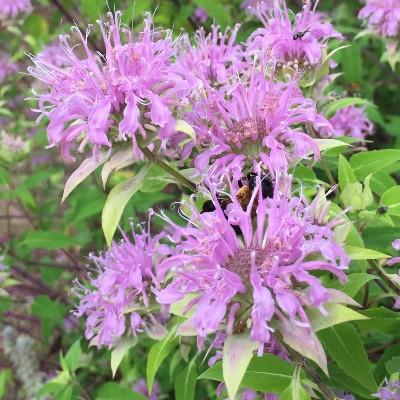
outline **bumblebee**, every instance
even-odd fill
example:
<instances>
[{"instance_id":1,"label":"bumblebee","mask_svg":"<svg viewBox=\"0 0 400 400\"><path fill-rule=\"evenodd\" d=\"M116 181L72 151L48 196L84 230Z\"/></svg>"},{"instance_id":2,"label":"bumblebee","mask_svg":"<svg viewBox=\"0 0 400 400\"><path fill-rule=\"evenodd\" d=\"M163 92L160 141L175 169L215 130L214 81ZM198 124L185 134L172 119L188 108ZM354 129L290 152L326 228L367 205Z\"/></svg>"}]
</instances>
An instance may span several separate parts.
<instances>
[{"instance_id":1,"label":"bumblebee","mask_svg":"<svg viewBox=\"0 0 400 400\"><path fill-rule=\"evenodd\" d=\"M257 174L253 173L248 173L246 177L244 177L238 182L239 188L238 192L236 193L236 197L240 204L245 211L251 199L252 194L257 184L256 182ZM273 197L273 182L266 176L264 175L260 177L262 178L261 185L262 194L263 198ZM202 209L202 213L215 211L215 207L212 200L207 200L203 205ZM231 201L228 196L218 196L218 201L222 209L225 210L227 206Z\"/></svg>"}]
</instances>

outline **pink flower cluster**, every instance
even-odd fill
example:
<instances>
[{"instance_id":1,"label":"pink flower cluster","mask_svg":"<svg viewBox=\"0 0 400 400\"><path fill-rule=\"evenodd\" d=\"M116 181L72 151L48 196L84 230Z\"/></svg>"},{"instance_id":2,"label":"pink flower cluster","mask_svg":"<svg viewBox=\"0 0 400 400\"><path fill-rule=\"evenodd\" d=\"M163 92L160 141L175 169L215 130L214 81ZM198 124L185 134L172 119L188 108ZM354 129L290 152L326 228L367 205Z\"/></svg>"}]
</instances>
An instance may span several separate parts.
<instances>
[{"instance_id":1,"label":"pink flower cluster","mask_svg":"<svg viewBox=\"0 0 400 400\"><path fill-rule=\"evenodd\" d=\"M32 7L31 0L0 0L0 20L10 18L15 18L21 13L27 13L31 11Z\"/></svg>"},{"instance_id":2,"label":"pink flower cluster","mask_svg":"<svg viewBox=\"0 0 400 400\"><path fill-rule=\"evenodd\" d=\"M135 335L143 330L149 333L160 331L160 324L157 316L147 312L151 308L150 297L156 281L155 266L170 254L170 249L161 243L162 234L150 238L150 233L140 226L140 233L136 233L132 227L132 241L124 234L121 243L114 243L108 251L98 256L93 255L89 257L96 267L91 280L92 290L77 283L76 288L77 293L81 300L75 313L77 317L86 316L86 337L98 346L110 346L126 332L128 323L130 333Z\"/></svg>"},{"instance_id":3,"label":"pink flower cluster","mask_svg":"<svg viewBox=\"0 0 400 400\"><path fill-rule=\"evenodd\" d=\"M365 6L360 11L358 15L360 19L365 20L367 25L370 30L384 37L397 37L400 33L400 0L367 0Z\"/></svg>"},{"instance_id":4,"label":"pink flower cluster","mask_svg":"<svg viewBox=\"0 0 400 400\"><path fill-rule=\"evenodd\" d=\"M170 90L177 87L171 65L175 44L170 32L158 31L153 28L151 15L146 17L144 30L136 38L131 30L121 25L119 12L114 15L110 15L109 23L99 22L103 38L105 52L104 57L94 53L88 46L87 39L78 31L84 56L82 58L75 45L71 47L68 36L61 37L65 55L61 59L66 66L59 67L60 56L52 60L43 55L32 59L36 65L28 70L31 74L46 84L48 90L38 96L39 105L38 112L49 120L47 131L50 145L60 145L63 157L69 161L73 161L70 151L72 144L78 139L82 148L90 142L96 155L102 146L111 147L113 142L130 138L135 145L137 132L144 138L148 135L144 128L145 123L158 126L160 138L166 138L174 132L174 120L170 108L176 104L179 90Z\"/></svg>"},{"instance_id":5,"label":"pink flower cluster","mask_svg":"<svg viewBox=\"0 0 400 400\"><path fill-rule=\"evenodd\" d=\"M9 76L17 71L17 66L10 59L8 55L4 54L0 54L0 83L1 83Z\"/></svg>"},{"instance_id":6,"label":"pink flower cluster","mask_svg":"<svg viewBox=\"0 0 400 400\"><path fill-rule=\"evenodd\" d=\"M335 275L343 282L346 278L344 271L348 267L349 260L342 247L335 242L332 229L338 221L327 222L328 207L321 207L321 197L317 197L311 204L290 195L290 183L277 181L273 198L262 198L261 182L258 178L258 184L246 209L233 195L225 212L218 202L218 194L215 188L210 192L216 208L215 212L199 213L193 204L189 211L190 218L187 227L180 227L165 217L173 229L172 241L175 245L176 254L160 263L158 267L158 280L168 282L165 288L157 292L157 301L161 304L171 305L191 295L184 312L192 315L183 325L182 329L194 329L197 333L201 344L207 336L221 330L229 334L236 331L243 324L250 327L252 338L262 346L270 341L272 329L269 322L274 318L289 320L306 331L311 328L304 307L309 306L314 307L325 313L324 304L332 300L333 294L311 272L325 270ZM231 181L229 192L235 193L237 189ZM173 278L168 278L169 272L173 272Z\"/></svg>"}]
</instances>

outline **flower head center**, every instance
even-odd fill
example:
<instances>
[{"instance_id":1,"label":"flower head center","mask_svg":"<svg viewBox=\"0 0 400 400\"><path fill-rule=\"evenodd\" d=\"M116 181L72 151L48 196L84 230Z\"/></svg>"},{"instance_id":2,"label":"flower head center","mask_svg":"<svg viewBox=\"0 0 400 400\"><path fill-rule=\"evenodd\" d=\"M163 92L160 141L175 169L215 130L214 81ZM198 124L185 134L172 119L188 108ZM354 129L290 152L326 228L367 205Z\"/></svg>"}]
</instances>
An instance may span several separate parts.
<instances>
[{"instance_id":1,"label":"flower head center","mask_svg":"<svg viewBox=\"0 0 400 400\"><path fill-rule=\"evenodd\" d=\"M235 255L229 256L225 264L225 268L239 276L244 284L246 285L250 282L251 264L251 255L254 251L255 255L255 265L259 266L264 263L264 262L267 257L267 251L264 249L254 247L250 248L240 249L233 254Z\"/></svg>"},{"instance_id":2,"label":"flower head center","mask_svg":"<svg viewBox=\"0 0 400 400\"><path fill-rule=\"evenodd\" d=\"M226 136L227 141L230 145L240 149L249 144L255 143L262 140L269 132L267 128L266 120L261 117L249 117L239 121L235 121L227 131Z\"/></svg>"}]
</instances>

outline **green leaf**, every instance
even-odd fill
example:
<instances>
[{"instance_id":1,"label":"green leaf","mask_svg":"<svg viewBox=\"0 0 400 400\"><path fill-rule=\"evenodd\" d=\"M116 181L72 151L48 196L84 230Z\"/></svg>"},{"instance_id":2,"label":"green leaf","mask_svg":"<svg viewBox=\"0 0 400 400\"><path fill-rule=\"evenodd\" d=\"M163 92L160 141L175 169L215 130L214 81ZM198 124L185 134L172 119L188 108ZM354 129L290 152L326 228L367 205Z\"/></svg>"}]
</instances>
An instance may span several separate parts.
<instances>
[{"instance_id":1,"label":"green leaf","mask_svg":"<svg viewBox=\"0 0 400 400\"><path fill-rule=\"evenodd\" d=\"M368 357L359 334L355 328L350 323L345 324L337 325L324 330L318 333L318 336L324 345L330 355L340 368L344 370L347 374L373 393L378 389L373 375L371 372Z\"/></svg>"},{"instance_id":2,"label":"green leaf","mask_svg":"<svg viewBox=\"0 0 400 400\"><path fill-rule=\"evenodd\" d=\"M84 180L91 174L102 164L107 160L107 154L101 154L97 157L86 158L82 163L71 175L68 179L65 185L63 194L61 202L64 202L71 192Z\"/></svg>"},{"instance_id":3,"label":"green leaf","mask_svg":"<svg viewBox=\"0 0 400 400\"><path fill-rule=\"evenodd\" d=\"M63 324L65 312L64 308L61 304L56 301L52 301L51 299L43 295L35 297L31 307L31 313L39 317L41 321L41 329L42 335L46 341L47 341L50 336L53 332L55 327Z\"/></svg>"},{"instance_id":4,"label":"green leaf","mask_svg":"<svg viewBox=\"0 0 400 400\"><path fill-rule=\"evenodd\" d=\"M333 386L342 388L351 393L360 395L362 399L372 399L371 391L367 389L347 374L332 361L329 365L329 373L331 382Z\"/></svg>"},{"instance_id":5,"label":"green leaf","mask_svg":"<svg viewBox=\"0 0 400 400\"><path fill-rule=\"evenodd\" d=\"M392 359L385 363L387 372L388 372L389 376L392 374L400 372L400 356L395 356L397 357L393 357Z\"/></svg>"},{"instance_id":6,"label":"green leaf","mask_svg":"<svg viewBox=\"0 0 400 400\"><path fill-rule=\"evenodd\" d=\"M372 191L380 196L381 196L388 190L392 187L396 185L396 181L387 173L383 172L377 172L372 175L371 180L371 187Z\"/></svg>"},{"instance_id":7,"label":"green leaf","mask_svg":"<svg viewBox=\"0 0 400 400\"><path fill-rule=\"evenodd\" d=\"M136 337L125 337L127 338L123 338L119 341L118 342L115 347L111 353L111 365L112 375L114 379L117 370L123 358L129 351L132 347L136 345L138 341Z\"/></svg>"},{"instance_id":8,"label":"green leaf","mask_svg":"<svg viewBox=\"0 0 400 400\"><path fill-rule=\"evenodd\" d=\"M374 370L374 374L377 382L381 382L385 377L387 375L386 364L389 361L394 357L397 357L400 353L400 344L395 344L385 349Z\"/></svg>"},{"instance_id":9,"label":"green leaf","mask_svg":"<svg viewBox=\"0 0 400 400\"><path fill-rule=\"evenodd\" d=\"M23 204L27 206L32 209L36 208L37 204L35 199L32 194L26 186L22 185L19 185L13 192L13 194L23 202Z\"/></svg>"},{"instance_id":10,"label":"green leaf","mask_svg":"<svg viewBox=\"0 0 400 400\"><path fill-rule=\"evenodd\" d=\"M61 371L57 376L49 381L43 386L41 388L38 393L39 396L41 396L52 393L59 393L62 389L68 385L70 385L71 379L71 377L68 371Z\"/></svg>"},{"instance_id":11,"label":"green leaf","mask_svg":"<svg viewBox=\"0 0 400 400\"><path fill-rule=\"evenodd\" d=\"M69 371L73 372L81 366L80 362L82 354L81 344L80 343L80 339L76 341L75 341L73 345L70 348L64 358L69 370Z\"/></svg>"},{"instance_id":12,"label":"green leaf","mask_svg":"<svg viewBox=\"0 0 400 400\"><path fill-rule=\"evenodd\" d=\"M315 333L326 328L346 322L354 320L368 319L367 317L341 304L335 303L327 303L324 307L327 311L329 315L322 315L320 311L316 309L312 308L308 309L307 313L310 319L310 322Z\"/></svg>"},{"instance_id":13,"label":"green leaf","mask_svg":"<svg viewBox=\"0 0 400 400\"><path fill-rule=\"evenodd\" d=\"M363 179L369 175L377 172L395 163L400 160L400 150L390 149L383 150L376 150L364 152L357 153L353 155L350 159L350 164L354 172L358 179Z\"/></svg>"},{"instance_id":14,"label":"green leaf","mask_svg":"<svg viewBox=\"0 0 400 400\"><path fill-rule=\"evenodd\" d=\"M209 16L217 22L223 29L231 24L231 19L228 11L224 5L223 5L221 0L194 0L195 4L201 7L207 12Z\"/></svg>"},{"instance_id":15,"label":"green leaf","mask_svg":"<svg viewBox=\"0 0 400 400\"><path fill-rule=\"evenodd\" d=\"M124 209L129 200L137 191L141 189L149 168L147 165L135 176L119 184L112 189L107 198L102 214L102 227L108 245L111 246L112 239Z\"/></svg>"},{"instance_id":16,"label":"green leaf","mask_svg":"<svg viewBox=\"0 0 400 400\"><path fill-rule=\"evenodd\" d=\"M339 284L339 283L334 285L335 288L339 289L343 292L352 297L354 297L362 287L363 287L369 282L375 279L379 279L376 276L364 273L353 273L347 275L347 282L343 285Z\"/></svg>"},{"instance_id":17,"label":"green leaf","mask_svg":"<svg viewBox=\"0 0 400 400\"><path fill-rule=\"evenodd\" d=\"M362 82L362 60L363 58L361 54L361 44L353 42L351 47L346 48L342 51L336 55L335 59L339 62L343 70L345 78L347 82Z\"/></svg>"},{"instance_id":18,"label":"green leaf","mask_svg":"<svg viewBox=\"0 0 400 400\"><path fill-rule=\"evenodd\" d=\"M304 388L301 381L300 374L300 369L296 367L296 369L291 383L285 391L283 391L279 397L279 400L311 400L311 398L307 391Z\"/></svg>"},{"instance_id":19,"label":"green leaf","mask_svg":"<svg viewBox=\"0 0 400 400\"><path fill-rule=\"evenodd\" d=\"M165 359L175 347L177 342L176 334L176 330L177 326L175 326L168 334L164 339L158 342L152 346L149 352L147 363L146 374L148 388L150 393L151 393L154 381L155 375L162 363Z\"/></svg>"},{"instance_id":20,"label":"green leaf","mask_svg":"<svg viewBox=\"0 0 400 400\"><path fill-rule=\"evenodd\" d=\"M11 380L11 373L10 369L3 368L1 372L0 370L0 398L1 400L6 393L8 384Z\"/></svg>"},{"instance_id":21,"label":"green leaf","mask_svg":"<svg viewBox=\"0 0 400 400\"><path fill-rule=\"evenodd\" d=\"M135 392L131 389L127 387L121 385L114 382L108 382L101 387L97 395L96 400L146 400L147 397Z\"/></svg>"},{"instance_id":22,"label":"green leaf","mask_svg":"<svg viewBox=\"0 0 400 400\"><path fill-rule=\"evenodd\" d=\"M320 342L312 330L292 324L288 319L281 318L276 324L277 328L282 335L284 342L290 346L294 350L313 361L327 374L328 372L326 354Z\"/></svg>"},{"instance_id":23,"label":"green leaf","mask_svg":"<svg viewBox=\"0 0 400 400\"><path fill-rule=\"evenodd\" d=\"M383 206L388 208L387 212L391 215L393 215L400 216L400 185L391 188L384 193L381 198L380 202L380 206Z\"/></svg>"},{"instance_id":24,"label":"green leaf","mask_svg":"<svg viewBox=\"0 0 400 400\"><path fill-rule=\"evenodd\" d=\"M31 14L25 19L23 27L24 33L32 35L36 39L43 39L47 36L49 31L49 27L47 19L43 16L38 14Z\"/></svg>"},{"instance_id":25,"label":"green leaf","mask_svg":"<svg viewBox=\"0 0 400 400\"><path fill-rule=\"evenodd\" d=\"M347 245L346 247L345 245L345 250L348 256L353 260L386 259L391 257L391 256L374 250L368 249L361 247L351 246Z\"/></svg>"},{"instance_id":26,"label":"green leaf","mask_svg":"<svg viewBox=\"0 0 400 400\"><path fill-rule=\"evenodd\" d=\"M258 346L257 342L255 342L250 338L250 334L248 333L236 334L230 335L225 341L223 351L223 371L224 381L226 385L228 394L231 399L234 399L240 386L240 383L252 358L254 352Z\"/></svg>"},{"instance_id":27,"label":"green leaf","mask_svg":"<svg viewBox=\"0 0 400 400\"><path fill-rule=\"evenodd\" d=\"M314 139L318 147L321 152L327 150L333 149L339 147L345 147L350 145L342 141L334 139Z\"/></svg>"},{"instance_id":28,"label":"green leaf","mask_svg":"<svg viewBox=\"0 0 400 400\"><path fill-rule=\"evenodd\" d=\"M196 365L196 357L194 357L189 363L187 367L176 377L175 382L175 400L194 400L195 396L195 392L197 380L198 375Z\"/></svg>"},{"instance_id":29,"label":"green leaf","mask_svg":"<svg viewBox=\"0 0 400 400\"><path fill-rule=\"evenodd\" d=\"M294 371L293 365L288 362L283 360L277 356L270 354L268 354L261 357L253 357L248 367L241 383L241 387L263 392L280 393L286 389L290 385ZM211 367L202 374L198 379L207 379L219 381L223 381L222 362L218 362Z\"/></svg>"},{"instance_id":30,"label":"green leaf","mask_svg":"<svg viewBox=\"0 0 400 400\"><path fill-rule=\"evenodd\" d=\"M43 295L38 295L34 300L31 307L31 313L41 318L46 318L52 320L57 323L63 323L64 315L63 309L61 305L57 302L52 300L48 297Z\"/></svg>"},{"instance_id":31,"label":"green leaf","mask_svg":"<svg viewBox=\"0 0 400 400\"><path fill-rule=\"evenodd\" d=\"M96 0L81 0L81 7L83 14L91 19L91 21L95 21L100 18L103 13L104 4L106 4L104 2Z\"/></svg>"},{"instance_id":32,"label":"green leaf","mask_svg":"<svg viewBox=\"0 0 400 400\"><path fill-rule=\"evenodd\" d=\"M339 186L341 190L343 190L347 184L357 182L357 179L352 169L350 164L346 159L345 157L340 154L339 156L338 169Z\"/></svg>"},{"instance_id":33,"label":"green leaf","mask_svg":"<svg viewBox=\"0 0 400 400\"><path fill-rule=\"evenodd\" d=\"M76 238L68 235L61 232L55 231L32 231L27 233L21 243L26 246L29 250L38 249L42 249L51 250L70 247L79 245L80 241Z\"/></svg>"},{"instance_id":34,"label":"green leaf","mask_svg":"<svg viewBox=\"0 0 400 400\"><path fill-rule=\"evenodd\" d=\"M121 150L112 155L112 156L104 165L101 174L103 186L105 189L108 178L112 171L121 169L126 167L130 165L134 162L134 158L131 147Z\"/></svg>"},{"instance_id":35,"label":"green leaf","mask_svg":"<svg viewBox=\"0 0 400 400\"><path fill-rule=\"evenodd\" d=\"M355 322L357 326L361 331L365 331L367 334L371 331L377 331L398 335L398 328L400 325L400 317L399 313L390 310L384 307L380 307L378 308L372 308L365 310L361 310L360 313L361 313L369 318L368 320L361 320Z\"/></svg>"},{"instance_id":36,"label":"green leaf","mask_svg":"<svg viewBox=\"0 0 400 400\"><path fill-rule=\"evenodd\" d=\"M373 104L369 101L365 99L361 98L353 97L350 97L346 98L342 98L329 103L327 107L325 108L324 113L327 118L330 118L334 116L337 111L343 108L355 105L373 106Z\"/></svg>"}]
</instances>

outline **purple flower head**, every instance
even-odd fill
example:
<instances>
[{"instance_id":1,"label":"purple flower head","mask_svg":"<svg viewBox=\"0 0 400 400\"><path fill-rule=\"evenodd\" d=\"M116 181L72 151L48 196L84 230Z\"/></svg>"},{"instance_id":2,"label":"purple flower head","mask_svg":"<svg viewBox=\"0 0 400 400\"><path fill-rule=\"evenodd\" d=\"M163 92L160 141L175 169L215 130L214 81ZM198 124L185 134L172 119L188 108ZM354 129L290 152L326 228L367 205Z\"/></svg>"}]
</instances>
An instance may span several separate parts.
<instances>
[{"instance_id":1,"label":"purple flower head","mask_svg":"<svg viewBox=\"0 0 400 400\"><path fill-rule=\"evenodd\" d=\"M302 96L295 80L285 83L265 79L262 73L253 73L249 83L239 83L226 95L210 88L202 101L202 107L186 117L194 128L201 146L206 149L195 159L195 165L198 170L204 172L211 162L211 172L216 178L222 175L228 170L232 171L235 178L239 179L246 164L255 163L262 161L272 174L277 171L284 171L298 159L303 159L313 155L314 159L319 159L319 150L314 140L304 132L302 126L310 124L317 128L324 127L328 129L330 125L328 121L318 113L313 101Z\"/></svg>"},{"instance_id":2,"label":"purple flower head","mask_svg":"<svg viewBox=\"0 0 400 400\"><path fill-rule=\"evenodd\" d=\"M267 11L273 8L274 0L244 0L241 5L241 9L242 8L251 12L249 13L253 13L253 9L260 7L264 8L262 9L266 11Z\"/></svg>"},{"instance_id":3,"label":"purple flower head","mask_svg":"<svg viewBox=\"0 0 400 400\"><path fill-rule=\"evenodd\" d=\"M202 24L207 21L208 17L208 13L201 7L197 7L194 12L192 16L192 18Z\"/></svg>"},{"instance_id":4,"label":"purple flower head","mask_svg":"<svg viewBox=\"0 0 400 400\"><path fill-rule=\"evenodd\" d=\"M386 382L385 386L381 387L381 388L378 393L374 394L373 396L380 399L381 400L400 400L400 381L388 382L386 379L385 384Z\"/></svg>"},{"instance_id":5,"label":"purple flower head","mask_svg":"<svg viewBox=\"0 0 400 400\"><path fill-rule=\"evenodd\" d=\"M37 55L37 59L41 60L44 63L58 67L64 67L69 65L73 65L70 58L68 58L65 49L60 42L55 42L49 44L43 48L43 50Z\"/></svg>"},{"instance_id":6,"label":"purple flower head","mask_svg":"<svg viewBox=\"0 0 400 400\"><path fill-rule=\"evenodd\" d=\"M218 26L213 25L209 34L207 36L203 28L196 31L195 39L195 43L192 44L188 35L183 36L181 40L181 55L178 59L175 67L178 72L188 81L189 89L197 91L205 86L226 84L230 78L241 70L243 66L242 62L243 52L241 45L235 44L236 37L240 26L238 23L231 31L228 27L224 33L220 31Z\"/></svg>"},{"instance_id":7,"label":"purple flower head","mask_svg":"<svg viewBox=\"0 0 400 400\"><path fill-rule=\"evenodd\" d=\"M248 47L250 54L259 54L263 58L272 59L272 63L278 67L284 66L296 69L306 70L322 62L327 40L334 38L341 38L341 35L335 30L331 24L322 20L321 15L315 11L318 1L313 8L310 1L306 1L302 11L296 15L293 23L284 0L276 0L272 11L270 13L268 8L262 5L253 11L265 27L256 30L251 36L248 43Z\"/></svg>"},{"instance_id":8,"label":"purple flower head","mask_svg":"<svg viewBox=\"0 0 400 400\"><path fill-rule=\"evenodd\" d=\"M394 257L387 261L386 264L390 266L397 264L400 264L400 256L398 257ZM400 251L400 239L397 239L392 242L392 246L394 250Z\"/></svg>"},{"instance_id":9,"label":"purple flower head","mask_svg":"<svg viewBox=\"0 0 400 400\"><path fill-rule=\"evenodd\" d=\"M3 131L1 132L0 133L0 143L2 148L11 154L20 152L26 149L27 149L27 143L23 141L24 140L20 137L15 135L10 135Z\"/></svg>"},{"instance_id":10,"label":"purple flower head","mask_svg":"<svg viewBox=\"0 0 400 400\"><path fill-rule=\"evenodd\" d=\"M135 383L133 387L133 391L143 395L144 396L150 400L158 400L160 399L162 394L161 387L158 381L154 382L151 395L149 395L147 384L145 379L141 378L143 379L140 379Z\"/></svg>"},{"instance_id":11,"label":"purple flower head","mask_svg":"<svg viewBox=\"0 0 400 400\"><path fill-rule=\"evenodd\" d=\"M84 51L77 51L76 46L71 46L66 35L61 40L69 66L61 68L57 65L40 58L32 58L36 65L28 70L31 74L44 82L49 90L39 96L39 113L49 119L48 132L50 145L60 145L65 160L74 161L69 152L72 144L77 140L81 142L81 147L90 142L96 154L102 146L111 147L113 141L131 139L134 149L136 145L135 134L139 133L144 137L148 136L143 125L150 124L159 128L160 139L167 139L174 131L174 122L170 108L177 100L173 90L174 86L171 59L174 54L174 41L171 33L154 29L151 16L146 17L144 30L135 39L133 32L120 23L121 14L117 12L114 16L110 14L108 23L99 22L104 42L105 54L101 56L91 51L86 38L78 31Z\"/></svg>"},{"instance_id":12,"label":"purple flower head","mask_svg":"<svg viewBox=\"0 0 400 400\"><path fill-rule=\"evenodd\" d=\"M20 13L26 13L30 12L32 8L30 0L0 0L0 19L16 18Z\"/></svg>"},{"instance_id":13,"label":"purple flower head","mask_svg":"<svg viewBox=\"0 0 400 400\"><path fill-rule=\"evenodd\" d=\"M336 113L329 121L331 124L333 129L327 136L346 136L363 139L373 134L374 126L367 116L364 109L354 106L349 106L339 109ZM322 129L322 136L325 136L323 133Z\"/></svg>"},{"instance_id":14,"label":"purple flower head","mask_svg":"<svg viewBox=\"0 0 400 400\"><path fill-rule=\"evenodd\" d=\"M397 37L400 33L400 2L397 0L366 0L366 4L360 11L358 15L359 18L365 20L369 30L378 34L384 37Z\"/></svg>"},{"instance_id":15,"label":"purple flower head","mask_svg":"<svg viewBox=\"0 0 400 400\"><path fill-rule=\"evenodd\" d=\"M0 52L0 83L4 81L7 77L17 71L17 66L12 62L11 61L8 55L4 53L2 55Z\"/></svg>"},{"instance_id":16,"label":"purple flower head","mask_svg":"<svg viewBox=\"0 0 400 400\"><path fill-rule=\"evenodd\" d=\"M111 248L100 256L91 255L90 258L97 267L95 276L90 278L92 288L88 289L80 285L77 289L81 298L75 313L77 317L86 316L86 338L91 340L98 346L112 346L118 338L128 331L133 335L143 331L152 332L162 329L157 320L150 310L152 291L157 284L154 267L169 254L169 248L159 242L164 235L158 235L151 239L149 232L140 227L140 233L136 233L132 228L132 241L124 234L121 242L112 244Z\"/></svg>"},{"instance_id":17,"label":"purple flower head","mask_svg":"<svg viewBox=\"0 0 400 400\"><path fill-rule=\"evenodd\" d=\"M314 307L325 313L324 304L330 301L331 293L313 273L317 271L328 271L343 281L347 278L344 271L350 262L342 247L335 242L332 229L339 221L326 222L329 207L321 207L321 195L310 204L299 198L290 196L288 183L277 178L273 198L262 198L260 178L247 207L243 209L236 196L230 196L231 202L224 211L218 203L218 189L210 183L212 199L216 208L214 212L199 213L193 205L189 207L189 221L187 227L180 227L169 221L175 230L171 238L176 244L176 254L160 263L158 271L159 280L167 278L167 286L157 292L157 302L169 305L190 296L185 311L191 313L184 326L188 325L195 329L200 339L204 339L207 335L220 332L232 333L245 326L250 327L252 339L259 342L263 353L265 344L271 341L271 319L288 320L296 326L311 329L305 307ZM229 193L236 193L238 188L231 181Z\"/></svg>"}]
</instances>

